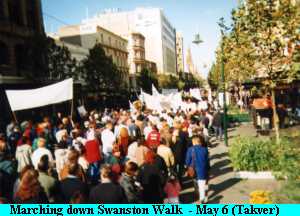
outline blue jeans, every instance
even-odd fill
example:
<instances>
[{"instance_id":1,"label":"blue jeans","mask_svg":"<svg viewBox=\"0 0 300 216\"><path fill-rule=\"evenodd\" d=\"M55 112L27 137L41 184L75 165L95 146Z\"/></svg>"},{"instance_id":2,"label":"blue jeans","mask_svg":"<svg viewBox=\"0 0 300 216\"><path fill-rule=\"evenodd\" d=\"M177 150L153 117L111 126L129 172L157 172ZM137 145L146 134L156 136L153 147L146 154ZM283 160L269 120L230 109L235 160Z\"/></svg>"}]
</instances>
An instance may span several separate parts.
<instances>
[{"instance_id":1,"label":"blue jeans","mask_svg":"<svg viewBox=\"0 0 300 216\"><path fill-rule=\"evenodd\" d=\"M214 127L214 128L216 139L222 139L223 135L223 131L222 127Z\"/></svg>"}]
</instances>

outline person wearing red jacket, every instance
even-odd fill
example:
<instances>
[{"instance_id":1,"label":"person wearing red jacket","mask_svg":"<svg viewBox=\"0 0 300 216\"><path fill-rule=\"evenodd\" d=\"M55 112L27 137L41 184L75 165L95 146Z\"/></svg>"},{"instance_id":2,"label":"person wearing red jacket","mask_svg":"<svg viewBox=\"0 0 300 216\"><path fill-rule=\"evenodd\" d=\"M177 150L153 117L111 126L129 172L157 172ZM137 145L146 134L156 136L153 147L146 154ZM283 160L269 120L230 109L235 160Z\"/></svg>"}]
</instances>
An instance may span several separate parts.
<instances>
[{"instance_id":1,"label":"person wearing red jacket","mask_svg":"<svg viewBox=\"0 0 300 216\"><path fill-rule=\"evenodd\" d=\"M89 164L88 173L87 172L90 181L91 181L92 184L97 184L98 180L99 180L100 164L101 159L100 148L100 144L98 140L96 139L92 140L90 140L86 142L85 147L85 157Z\"/></svg>"},{"instance_id":2,"label":"person wearing red jacket","mask_svg":"<svg viewBox=\"0 0 300 216\"><path fill-rule=\"evenodd\" d=\"M160 132L159 134L158 130L156 126L153 126L152 129L152 131L148 134L146 142L147 143L147 147L154 150L155 149L157 149L160 144Z\"/></svg>"}]
</instances>

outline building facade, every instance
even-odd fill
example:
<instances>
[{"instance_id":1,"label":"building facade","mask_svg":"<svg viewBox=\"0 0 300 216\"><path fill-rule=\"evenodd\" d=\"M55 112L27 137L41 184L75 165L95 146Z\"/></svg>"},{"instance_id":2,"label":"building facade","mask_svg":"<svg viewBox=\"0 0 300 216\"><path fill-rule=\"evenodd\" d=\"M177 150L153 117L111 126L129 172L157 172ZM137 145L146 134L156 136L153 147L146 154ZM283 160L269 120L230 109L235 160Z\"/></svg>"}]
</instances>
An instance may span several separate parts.
<instances>
[{"instance_id":1,"label":"building facade","mask_svg":"<svg viewBox=\"0 0 300 216\"><path fill-rule=\"evenodd\" d=\"M1 0L0 3L0 83L15 82L19 82L21 77L26 73L27 63L24 56L26 52L26 45L30 37L38 33L39 34L43 35L44 31L40 0L21 0L17 1L7 0Z\"/></svg>"},{"instance_id":2,"label":"building facade","mask_svg":"<svg viewBox=\"0 0 300 216\"><path fill-rule=\"evenodd\" d=\"M85 49L92 49L97 42L101 44L104 50L106 55L112 58L113 62L115 63L119 70L124 72L124 74L128 74L129 70L128 61L128 49L127 51L128 42L127 40L99 26L89 26L76 25L72 26L68 26L60 28L57 35L60 41L61 41L80 46Z\"/></svg>"},{"instance_id":3,"label":"building facade","mask_svg":"<svg viewBox=\"0 0 300 216\"><path fill-rule=\"evenodd\" d=\"M176 32L176 52L177 68L177 73L182 72L184 72L184 54L183 39L182 34L180 32Z\"/></svg>"},{"instance_id":4,"label":"building facade","mask_svg":"<svg viewBox=\"0 0 300 216\"><path fill-rule=\"evenodd\" d=\"M12 118L10 107L5 94L5 90L10 89L20 89L32 87L33 83L31 81L24 78L26 73L30 72L31 68L30 62L28 62L28 49L30 49L29 45L32 37L37 34L44 36L44 29L41 8L41 0L0 0L0 105L0 130L5 129L5 124L11 120Z\"/></svg>"},{"instance_id":5,"label":"building facade","mask_svg":"<svg viewBox=\"0 0 300 216\"><path fill-rule=\"evenodd\" d=\"M101 13L92 18L86 19L82 21L82 25L93 26L101 26L115 33L124 37L130 36L132 32L140 32L145 38L145 59L156 63L158 73L172 74L176 74L176 37L175 30L165 16L162 10L157 8L138 8L132 11L124 11L112 10Z\"/></svg>"}]
</instances>

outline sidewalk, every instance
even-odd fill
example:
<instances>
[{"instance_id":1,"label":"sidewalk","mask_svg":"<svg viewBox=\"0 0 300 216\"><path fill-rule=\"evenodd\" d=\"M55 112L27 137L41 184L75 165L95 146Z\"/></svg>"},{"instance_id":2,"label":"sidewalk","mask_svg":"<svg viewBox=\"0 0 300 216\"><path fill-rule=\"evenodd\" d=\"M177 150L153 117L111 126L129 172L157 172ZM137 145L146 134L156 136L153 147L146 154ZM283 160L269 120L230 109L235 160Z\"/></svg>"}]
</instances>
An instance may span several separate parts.
<instances>
[{"instance_id":1,"label":"sidewalk","mask_svg":"<svg viewBox=\"0 0 300 216\"><path fill-rule=\"evenodd\" d=\"M230 161L228 155L228 148L222 143L214 142L214 139L212 139L212 144L209 149L210 155L211 171L212 177L209 182L209 203L238 203L236 204L248 203L249 199L249 194L253 191L258 190L262 190L273 191L279 188L279 183L275 180L243 180L235 178L233 170L230 165ZM191 181L187 181L184 185L184 189L181 194L181 198L182 202L187 203L193 202L197 199L194 193L193 183ZM239 135L255 136L256 135L255 131L252 126L247 124L248 125L242 125L239 127L229 131L229 138L235 137Z\"/></svg>"}]
</instances>

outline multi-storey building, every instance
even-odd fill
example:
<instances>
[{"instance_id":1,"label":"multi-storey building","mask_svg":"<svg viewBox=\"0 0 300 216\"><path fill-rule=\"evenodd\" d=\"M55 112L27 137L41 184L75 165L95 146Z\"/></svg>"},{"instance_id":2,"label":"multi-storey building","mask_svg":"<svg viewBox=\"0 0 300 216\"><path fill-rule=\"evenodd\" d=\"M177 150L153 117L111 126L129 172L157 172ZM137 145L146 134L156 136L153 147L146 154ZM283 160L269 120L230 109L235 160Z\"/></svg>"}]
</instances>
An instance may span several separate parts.
<instances>
[{"instance_id":1,"label":"multi-storey building","mask_svg":"<svg viewBox=\"0 0 300 216\"><path fill-rule=\"evenodd\" d=\"M180 32L176 32L176 55L177 59L176 57L177 63L177 72L184 72L184 57L183 42L183 38L181 33Z\"/></svg>"},{"instance_id":2,"label":"multi-storey building","mask_svg":"<svg viewBox=\"0 0 300 216\"><path fill-rule=\"evenodd\" d=\"M111 57L114 63L115 63L119 70L124 72L124 74L128 74L129 69L128 64L128 53L127 49L128 41L125 39L99 26L73 25L75 26L68 26L60 28L57 35L59 40L82 47L86 49L91 49L97 42L101 44L107 56Z\"/></svg>"},{"instance_id":3,"label":"multi-storey building","mask_svg":"<svg viewBox=\"0 0 300 216\"><path fill-rule=\"evenodd\" d=\"M28 62L26 62L25 58L27 46L28 39L32 36L36 34L44 35L44 30L41 9L41 4L40 0L22 0L18 1L12 0L1 0L0 3L0 83L13 82L18 82L20 78L26 71Z\"/></svg>"},{"instance_id":4,"label":"multi-storey building","mask_svg":"<svg viewBox=\"0 0 300 216\"><path fill-rule=\"evenodd\" d=\"M172 74L176 74L176 39L175 30L165 16L162 10L157 8L138 8L132 11L126 11L122 12L117 10L112 10L101 13L92 18L90 18L82 21L83 25L92 26L100 26L124 37L131 37L131 32L140 32L145 38L145 59L156 63L158 73Z\"/></svg>"},{"instance_id":5,"label":"multi-storey building","mask_svg":"<svg viewBox=\"0 0 300 216\"><path fill-rule=\"evenodd\" d=\"M12 89L24 88L32 84L30 80L26 80L24 77L31 69L31 62L28 61L28 51L31 47L29 46L31 37L37 34L44 35L44 31L40 0L0 0L0 105L0 131L3 126L3 124L11 119L10 108L5 95L5 89Z\"/></svg>"}]
</instances>

